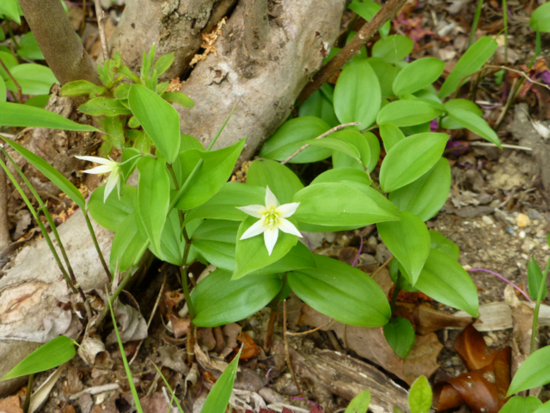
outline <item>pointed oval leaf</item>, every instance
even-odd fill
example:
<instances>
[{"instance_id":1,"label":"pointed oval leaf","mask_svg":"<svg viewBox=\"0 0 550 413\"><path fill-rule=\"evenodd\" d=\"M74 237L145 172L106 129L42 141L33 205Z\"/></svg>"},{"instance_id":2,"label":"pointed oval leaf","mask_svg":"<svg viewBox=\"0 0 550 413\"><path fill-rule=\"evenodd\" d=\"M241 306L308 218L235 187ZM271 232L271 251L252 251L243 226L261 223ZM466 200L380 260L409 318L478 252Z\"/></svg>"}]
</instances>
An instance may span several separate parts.
<instances>
[{"instance_id":1,"label":"pointed oval leaf","mask_svg":"<svg viewBox=\"0 0 550 413\"><path fill-rule=\"evenodd\" d=\"M356 150L359 156L354 157L360 160L360 165L364 168L368 166L371 161L370 147L366 137L366 134L364 135L356 131L350 130L344 130L333 133L328 137L342 141L346 143ZM371 134L369 131L367 134Z\"/></svg>"},{"instance_id":2,"label":"pointed oval leaf","mask_svg":"<svg viewBox=\"0 0 550 413\"><path fill-rule=\"evenodd\" d=\"M233 281L231 271L218 269L210 274L200 282L190 295L197 315L193 323L200 327L216 327L245 319L258 311L269 303L282 288L282 282L279 274L261 275L251 275Z\"/></svg>"},{"instance_id":3,"label":"pointed oval leaf","mask_svg":"<svg viewBox=\"0 0 550 413\"><path fill-rule=\"evenodd\" d=\"M457 262L459 258L460 250L457 244L447 238L439 232L434 230L429 230L431 242L430 248L435 249L447 255Z\"/></svg>"},{"instance_id":4,"label":"pointed oval leaf","mask_svg":"<svg viewBox=\"0 0 550 413\"><path fill-rule=\"evenodd\" d=\"M432 406L432 402L433 396L431 387L426 377L422 375L413 383L409 392L408 400L411 413L429 413Z\"/></svg>"},{"instance_id":5,"label":"pointed oval leaf","mask_svg":"<svg viewBox=\"0 0 550 413\"><path fill-rule=\"evenodd\" d=\"M469 130L481 136L487 140L493 143L502 149L500 141L496 133L487 123L484 119L469 111L460 109L449 109L449 117L462 125Z\"/></svg>"},{"instance_id":6,"label":"pointed oval leaf","mask_svg":"<svg viewBox=\"0 0 550 413\"><path fill-rule=\"evenodd\" d=\"M533 300L537 300L538 298L541 282L544 277L542 272L535 258L531 256L528 266L528 280L529 294ZM542 301L546 298L548 290L546 283L544 283L542 295Z\"/></svg>"},{"instance_id":7,"label":"pointed oval leaf","mask_svg":"<svg viewBox=\"0 0 550 413\"><path fill-rule=\"evenodd\" d=\"M106 186L104 185L95 190L92 194L88 202L88 209L95 221L108 230L116 232L120 227L126 217L134 211L134 200L136 188L128 185L122 185L120 199L116 196L110 196L104 203L104 193Z\"/></svg>"},{"instance_id":8,"label":"pointed oval leaf","mask_svg":"<svg viewBox=\"0 0 550 413\"><path fill-rule=\"evenodd\" d=\"M382 108L378 114L377 118L377 122L380 126L391 122L394 126L402 127L420 125L430 121L440 116L443 112L435 107L426 100L422 99L406 99L392 102Z\"/></svg>"},{"instance_id":9,"label":"pointed oval leaf","mask_svg":"<svg viewBox=\"0 0 550 413\"><path fill-rule=\"evenodd\" d=\"M391 312L387 298L381 289L371 277L363 272L342 262L320 255L315 255L316 269L295 271L288 274L288 283L295 294L314 309L345 324L370 327L381 326L387 323L391 315Z\"/></svg>"},{"instance_id":10,"label":"pointed oval leaf","mask_svg":"<svg viewBox=\"0 0 550 413\"><path fill-rule=\"evenodd\" d=\"M317 176L311 183L311 185L316 184L329 182L330 183L334 183L350 181L354 181L368 186L372 183L367 174L363 171L351 168L339 168L337 169L332 169L324 172Z\"/></svg>"},{"instance_id":11,"label":"pointed oval leaf","mask_svg":"<svg viewBox=\"0 0 550 413\"><path fill-rule=\"evenodd\" d=\"M550 31L550 4L546 3L541 5L531 14L530 21L530 26L533 30L545 33Z\"/></svg>"},{"instance_id":12,"label":"pointed oval leaf","mask_svg":"<svg viewBox=\"0 0 550 413\"><path fill-rule=\"evenodd\" d=\"M510 396L521 391L538 387L550 383L550 346L534 351L520 366L513 378L508 391L507 396Z\"/></svg>"},{"instance_id":13,"label":"pointed oval leaf","mask_svg":"<svg viewBox=\"0 0 550 413\"><path fill-rule=\"evenodd\" d=\"M384 192L390 192L400 188L414 181L419 178L431 169L440 158L445 148L449 135L441 133L432 133L428 132L411 136L397 143L388 153L382 164L380 172L380 181L381 187Z\"/></svg>"},{"instance_id":14,"label":"pointed oval leaf","mask_svg":"<svg viewBox=\"0 0 550 413\"><path fill-rule=\"evenodd\" d=\"M19 13L18 2L17 0L3 0L0 4L0 15L2 15L17 22L19 24L21 24L21 21Z\"/></svg>"},{"instance_id":15,"label":"pointed oval leaf","mask_svg":"<svg viewBox=\"0 0 550 413\"><path fill-rule=\"evenodd\" d=\"M404 211L400 217L401 221L385 222L377 224L379 234L388 248L404 267L411 278L407 280L414 286L430 253L430 236L427 228L423 221L412 213Z\"/></svg>"},{"instance_id":16,"label":"pointed oval leaf","mask_svg":"<svg viewBox=\"0 0 550 413\"><path fill-rule=\"evenodd\" d=\"M388 63L395 63L405 57L412 52L414 46L414 42L406 36L398 35L390 35L385 38L380 40L375 43L372 49L372 53L373 57L381 58L383 60Z\"/></svg>"},{"instance_id":17,"label":"pointed oval leaf","mask_svg":"<svg viewBox=\"0 0 550 413\"><path fill-rule=\"evenodd\" d=\"M383 142L386 153L387 153L401 140L405 139L405 136L399 127L391 123L385 123L387 124L380 125L379 129L381 138Z\"/></svg>"},{"instance_id":18,"label":"pointed oval leaf","mask_svg":"<svg viewBox=\"0 0 550 413\"><path fill-rule=\"evenodd\" d=\"M379 58L375 57L370 58L366 59L376 74L379 81L381 91L381 95L384 99L394 95L392 87L395 77L398 71L394 65L387 63L383 60Z\"/></svg>"},{"instance_id":19,"label":"pointed oval leaf","mask_svg":"<svg viewBox=\"0 0 550 413\"><path fill-rule=\"evenodd\" d=\"M160 240L160 250L156 248L153 244L149 244L149 248L158 259L180 266L183 264L183 257L185 246L185 241L182 234L178 212L176 209L172 209L167 218L163 228ZM145 232L143 227L140 232Z\"/></svg>"},{"instance_id":20,"label":"pointed oval leaf","mask_svg":"<svg viewBox=\"0 0 550 413\"><path fill-rule=\"evenodd\" d=\"M341 123L360 122L360 124L357 128L361 130L368 128L375 120L381 104L381 91L379 82L375 72L366 60L357 60L349 63L345 66L340 75L336 84L334 94L334 108L337 116Z\"/></svg>"},{"instance_id":21,"label":"pointed oval leaf","mask_svg":"<svg viewBox=\"0 0 550 413\"><path fill-rule=\"evenodd\" d=\"M158 149L163 155L169 164L173 163L179 153L180 141L180 131L179 116L176 110L167 102L155 93L141 85L133 85L130 90L128 103L133 114L137 119Z\"/></svg>"},{"instance_id":22,"label":"pointed oval leaf","mask_svg":"<svg viewBox=\"0 0 550 413\"><path fill-rule=\"evenodd\" d=\"M74 96L89 95L90 97L101 94L105 91L106 87L96 85L88 81L84 80L77 80L66 84L61 88L61 92L62 96L67 96L69 97Z\"/></svg>"},{"instance_id":23,"label":"pointed oval leaf","mask_svg":"<svg viewBox=\"0 0 550 413\"><path fill-rule=\"evenodd\" d=\"M37 95L49 94L52 85L58 82L50 68L43 65L35 64L20 64L10 70L11 74L19 84L24 94ZM15 93L18 91L17 87L10 77L9 79L5 79L7 88L11 91Z\"/></svg>"},{"instance_id":24,"label":"pointed oval leaf","mask_svg":"<svg viewBox=\"0 0 550 413\"><path fill-rule=\"evenodd\" d=\"M0 103L2 103L6 102L7 98L7 91L6 86L4 81L0 76Z\"/></svg>"},{"instance_id":25,"label":"pointed oval leaf","mask_svg":"<svg viewBox=\"0 0 550 413\"><path fill-rule=\"evenodd\" d=\"M139 231L135 213L131 213L125 218L115 235L112 245L109 264L110 269L113 273L117 270L124 273L134 262L138 257L139 252L143 249L145 252L144 246L147 242L147 238Z\"/></svg>"},{"instance_id":26,"label":"pointed oval leaf","mask_svg":"<svg viewBox=\"0 0 550 413\"><path fill-rule=\"evenodd\" d=\"M75 356L76 353L73 342L66 336L60 336L41 346L26 357L4 376L0 380L1 381L37 373L45 371L57 367L70 360Z\"/></svg>"},{"instance_id":27,"label":"pointed oval leaf","mask_svg":"<svg viewBox=\"0 0 550 413\"><path fill-rule=\"evenodd\" d=\"M397 317L392 319L389 323L384 326L384 335L387 342L397 355L404 359L409 353L415 341L415 331L410 321L401 317Z\"/></svg>"},{"instance_id":28,"label":"pointed oval leaf","mask_svg":"<svg viewBox=\"0 0 550 413\"><path fill-rule=\"evenodd\" d=\"M321 139L315 139L306 141L305 143L314 146L318 146L338 151L342 153L355 159L361 158L359 152L355 146L351 145L344 141L328 137Z\"/></svg>"},{"instance_id":29,"label":"pointed oval leaf","mask_svg":"<svg viewBox=\"0 0 550 413\"><path fill-rule=\"evenodd\" d=\"M203 406L202 411L212 413L223 413L226 411L233 389L234 382L237 374L238 367L238 363L241 353L241 349L237 355L218 379L209 394Z\"/></svg>"},{"instance_id":30,"label":"pointed oval leaf","mask_svg":"<svg viewBox=\"0 0 550 413\"><path fill-rule=\"evenodd\" d=\"M321 90L317 90L299 107L299 117L310 116L320 118L326 122L331 127L337 126L339 122L336 116L332 102L325 95ZM332 87L326 84L330 88L332 93Z\"/></svg>"},{"instance_id":31,"label":"pointed oval leaf","mask_svg":"<svg viewBox=\"0 0 550 413\"><path fill-rule=\"evenodd\" d=\"M441 75L445 67L445 62L435 58L428 57L416 60L407 66L398 73L393 83L393 92L399 96L416 92L434 83Z\"/></svg>"},{"instance_id":32,"label":"pointed oval leaf","mask_svg":"<svg viewBox=\"0 0 550 413\"><path fill-rule=\"evenodd\" d=\"M255 160L250 166L247 173L247 184L262 187L269 187L278 200L280 204L290 203L294 194L303 188L304 186L294 172L284 165L282 165L278 162L270 160Z\"/></svg>"},{"instance_id":33,"label":"pointed oval leaf","mask_svg":"<svg viewBox=\"0 0 550 413\"><path fill-rule=\"evenodd\" d=\"M363 1L355 0L347 7L360 16L366 21L369 21L380 11L381 7L380 5L371 0L365 0ZM385 38L388 34L390 30L390 26L391 22L388 20L379 30L381 38Z\"/></svg>"},{"instance_id":34,"label":"pointed oval leaf","mask_svg":"<svg viewBox=\"0 0 550 413\"><path fill-rule=\"evenodd\" d=\"M534 413L539 408L543 406L542 401L535 397L531 396L526 397L514 396L502 407L499 413Z\"/></svg>"},{"instance_id":35,"label":"pointed oval leaf","mask_svg":"<svg viewBox=\"0 0 550 413\"><path fill-rule=\"evenodd\" d=\"M370 390L365 390L354 397L346 409L344 413L367 413L370 402Z\"/></svg>"},{"instance_id":36,"label":"pointed oval leaf","mask_svg":"<svg viewBox=\"0 0 550 413\"><path fill-rule=\"evenodd\" d=\"M546 402L541 406L536 409L533 413L550 413L550 402Z\"/></svg>"},{"instance_id":37,"label":"pointed oval leaf","mask_svg":"<svg viewBox=\"0 0 550 413\"><path fill-rule=\"evenodd\" d=\"M191 99L186 95L180 92L167 92L162 95L163 99L164 99L169 102L177 103L186 108L192 108L195 106L193 100Z\"/></svg>"}]
</instances>

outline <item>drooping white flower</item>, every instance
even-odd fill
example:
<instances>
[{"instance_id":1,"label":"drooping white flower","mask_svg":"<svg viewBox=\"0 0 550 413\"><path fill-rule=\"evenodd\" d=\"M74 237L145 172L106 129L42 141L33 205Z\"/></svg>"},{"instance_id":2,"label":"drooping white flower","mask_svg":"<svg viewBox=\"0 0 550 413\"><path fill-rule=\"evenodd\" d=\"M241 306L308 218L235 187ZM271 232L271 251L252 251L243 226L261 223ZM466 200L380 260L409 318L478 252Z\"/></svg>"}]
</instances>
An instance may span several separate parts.
<instances>
[{"instance_id":1,"label":"drooping white flower","mask_svg":"<svg viewBox=\"0 0 550 413\"><path fill-rule=\"evenodd\" d=\"M300 203L291 203L278 206L278 202L275 196L267 186L266 191L265 206L261 205L252 205L238 208L249 215L261 219L246 230L240 239L242 240L254 237L264 232L264 241L270 256L278 238L278 230L300 237L302 236L295 226L291 222L286 219L294 214Z\"/></svg>"},{"instance_id":2,"label":"drooping white flower","mask_svg":"<svg viewBox=\"0 0 550 413\"><path fill-rule=\"evenodd\" d=\"M531 121L533 127L537 132L542 137L546 140L550 137L550 129L544 125L539 121Z\"/></svg>"},{"instance_id":3,"label":"drooping white flower","mask_svg":"<svg viewBox=\"0 0 550 413\"><path fill-rule=\"evenodd\" d=\"M111 159L107 159L99 157L91 156L75 156L76 158L87 161L99 164L101 165L88 170L82 171L89 174L101 174L110 173L106 186L104 194L104 201L105 203L109 195L113 190L117 186L118 196L120 200L121 176L122 170L121 172L120 164L116 162Z\"/></svg>"}]
</instances>

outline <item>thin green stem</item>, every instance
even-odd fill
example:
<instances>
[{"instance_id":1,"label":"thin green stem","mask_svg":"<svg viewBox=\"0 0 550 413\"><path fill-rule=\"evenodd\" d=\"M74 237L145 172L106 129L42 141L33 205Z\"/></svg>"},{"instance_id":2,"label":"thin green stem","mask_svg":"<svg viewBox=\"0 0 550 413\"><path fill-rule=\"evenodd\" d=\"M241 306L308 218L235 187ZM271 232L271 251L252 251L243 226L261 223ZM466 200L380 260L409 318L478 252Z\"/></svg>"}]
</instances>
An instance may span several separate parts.
<instances>
[{"instance_id":1,"label":"thin green stem","mask_svg":"<svg viewBox=\"0 0 550 413\"><path fill-rule=\"evenodd\" d=\"M393 314L397 299L398 295L401 290L400 285L401 278L401 274L399 270L398 272L397 279L395 285L395 286L391 300L390 305L391 310L392 314Z\"/></svg>"},{"instance_id":2,"label":"thin green stem","mask_svg":"<svg viewBox=\"0 0 550 413\"><path fill-rule=\"evenodd\" d=\"M172 164L166 164L167 168L170 173L171 176L174 184L175 189L178 190L180 189L178 181ZM178 209L178 216L181 229L183 226L184 219L183 215L183 211L182 211Z\"/></svg>"},{"instance_id":3,"label":"thin green stem","mask_svg":"<svg viewBox=\"0 0 550 413\"><path fill-rule=\"evenodd\" d=\"M191 301L189 290L187 282L187 262L191 245L191 240L188 236L187 232L185 228L183 228L183 234L185 241L185 247L181 267L181 278L182 286L185 298L188 306L191 322L192 322L196 315L193 305Z\"/></svg>"},{"instance_id":4,"label":"thin green stem","mask_svg":"<svg viewBox=\"0 0 550 413\"><path fill-rule=\"evenodd\" d=\"M23 412L24 413L28 413L29 408L31 399L34 380L34 374L30 374L28 378L27 391L24 403L22 408Z\"/></svg>"},{"instance_id":5,"label":"thin green stem","mask_svg":"<svg viewBox=\"0 0 550 413\"><path fill-rule=\"evenodd\" d=\"M13 31L12 31L10 22L8 20L7 24L6 24L10 39L11 39L14 44L15 48L19 50L20 46L15 37Z\"/></svg>"},{"instance_id":6,"label":"thin green stem","mask_svg":"<svg viewBox=\"0 0 550 413\"><path fill-rule=\"evenodd\" d=\"M42 222L39 218L37 212L30 201L25 194L21 187L15 179L9 170L4 162L0 160L0 165L4 170L11 181L20 194L22 198L32 214L40 229L44 238L46 241L54 257L56 262L66 281L68 286L72 289L74 293L78 293L62 263L57 252L45 227Z\"/></svg>"},{"instance_id":7,"label":"thin green stem","mask_svg":"<svg viewBox=\"0 0 550 413\"><path fill-rule=\"evenodd\" d=\"M469 41L469 46L470 46L474 43L475 35L478 25L484 1L485 0L478 0L477 6L472 25Z\"/></svg>"},{"instance_id":8,"label":"thin green stem","mask_svg":"<svg viewBox=\"0 0 550 413\"><path fill-rule=\"evenodd\" d=\"M112 275L106 262L101 250L92 224L87 211L82 210L88 229L93 241L96 250L100 259L102 265L107 276L109 284L112 282Z\"/></svg>"},{"instance_id":9,"label":"thin green stem","mask_svg":"<svg viewBox=\"0 0 550 413\"><path fill-rule=\"evenodd\" d=\"M546 265L545 271L541 280L540 284L536 303L534 311L532 329L532 333L530 351L530 355L534 352L536 341L537 329L539 312L542 299L543 292L547 290L546 282L549 270L550 270L550 258L549 258Z\"/></svg>"}]
</instances>

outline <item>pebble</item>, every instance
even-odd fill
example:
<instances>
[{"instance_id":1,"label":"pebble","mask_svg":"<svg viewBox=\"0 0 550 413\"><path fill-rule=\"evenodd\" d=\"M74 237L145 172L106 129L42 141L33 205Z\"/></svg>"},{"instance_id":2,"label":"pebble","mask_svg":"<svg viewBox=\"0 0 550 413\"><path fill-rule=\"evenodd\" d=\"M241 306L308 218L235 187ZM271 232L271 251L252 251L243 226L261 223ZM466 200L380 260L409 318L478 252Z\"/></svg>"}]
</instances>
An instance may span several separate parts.
<instances>
[{"instance_id":1,"label":"pebble","mask_svg":"<svg viewBox=\"0 0 550 413\"><path fill-rule=\"evenodd\" d=\"M491 346L495 343L494 342L492 338L487 336L483 336L484 342L485 340L486 345L490 347Z\"/></svg>"},{"instance_id":2,"label":"pebble","mask_svg":"<svg viewBox=\"0 0 550 413\"><path fill-rule=\"evenodd\" d=\"M531 223L530 219L527 215L523 214L519 214L515 217L515 221L518 226L522 228L523 228L530 225Z\"/></svg>"},{"instance_id":3,"label":"pebble","mask_svg":"<svg viewBox=\"0 0 550 413\"><path fill-rule=\"evenodd\" d=\"M525 231L520 231L519 233L519 237L522 239L523 239L527 236L526 235Z\"/></svg>"},{"instance_id":4,"label":"pebble","mask_svg":"<svg viewBox=\"0 0 550 413\"><path fill-rule=\"evenodd\" d=\"M495 223L495 221L490 216L486 215L482 217L482 222L487 225L489 226L493 226Z\"/></svg>"},{"instance_id":5,"label":"pebble","mask_svg":"<svg viewBox=\"0 0 550 413\"><path fill-rule=\"evenodd\" d=\"M527 253L531 251L535 248L536 244L533 240L529 239L526 239L524 243L522 244L521 248L523 252Z\"/></svg>"},{"instance_id":6,"label":"pebble","mask_svg":"<svg viewBox=\"0 0 550 413\"><path fill-rule=\"evenodd\" d=\"M515 229L511 226L507 226L507 230L506 228L507 233L512 234L510 235L514 235Z\"/></svg>"},{"instance_id":7,"label":"pebble","mask_svg":"<svg viewBox=\"0 0 550 413\"><path fill-rule=\"evenodd\" d=\"M541 214L537 211L533 209L528 209L527 212L528 217L533 220L542 220L543 218L542 214Z\"/></svg>"}]
</instances>

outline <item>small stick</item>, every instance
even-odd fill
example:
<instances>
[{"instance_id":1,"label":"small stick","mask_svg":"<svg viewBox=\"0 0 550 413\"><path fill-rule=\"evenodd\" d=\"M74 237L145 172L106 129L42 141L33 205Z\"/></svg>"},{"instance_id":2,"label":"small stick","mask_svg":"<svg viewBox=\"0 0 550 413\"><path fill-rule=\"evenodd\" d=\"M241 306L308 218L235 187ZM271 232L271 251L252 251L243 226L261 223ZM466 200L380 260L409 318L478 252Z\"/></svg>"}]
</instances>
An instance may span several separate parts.
<instances>
[{"instance_id":1,"label":"small stick","mask_svg":"<svg viewBox=\"0 0 550 413\"><path fill-rule=\"evenodd\" d=\"M305 400L307 400L296 378L290 359L288 347L287 332L287 319L286 302L286 298L283 302L283 330L284 340L285 358L290 371L294 381L301 396Z\"/></svg>"},{"instance_id":2,"label":"small stick","mask_svg":"<svg viewBox=\"0 0 550 413\"><path fill-rule=\"evenodd\" d=\"M357 126L361 124L358 122L350 122L352 123L341 124L336 126L332 128L315 138L316 139L321 139L329 135L346 127L351 126ZM299 153L311 145L309 144L305 144L294 152L294 153L289 156L283 161L280 163L283 164L283 165L287 163L294 157Z\"/></svg>"},{"instance_id":3,"label":"small stick","mask_svg":"<svg viewBox=\"0 0 550 413\"><path fill-rule=\"evenodd\" d=\"M97 19L100 38L102 48L102 52L104 60L106 61L109 59L109 55L106 36L105 31L105 27L104 22L105 18L104 13L101 7L100 0L94 0L95 7Z\"/></svg>"},{"instance_id":4,"label":"small stick","mask_svg":"<svg viewBox=\"0 0 550 413\"><path fill-rule=\"evenodd\" d=\"M8 204L9 196L8 191L7 176L3 169L0 167L0 251L7 247L11 242L9 231ZM0 152L0 160L5 161L4 157L2 152Z\"/></svg>"},{"instance_id":5,"label":"small stick","mask_svg":"<svg viewBox=\"0 0 550 413\"><path fill-rule=\"evenodd\" d=\"M537 81L533 79L525 72L515 69L504 66L488 65L484 67L491 68L495 68L504 70L516 73L520 75L530 82L534 84L536 84L550 90L550 86L544 83L540 82Z\"/></svg>"},{"instance_id":6,"label":"small stick","mask_svg":"<svg viewBox=\"0 0 550 413\"><path fill-rule=\"evenodd\" d=\"M525 78L521 78L518 85L518 79L514 79L513 84L512 83L510 94L505 106L502 111L493 128L496 132L500 126L508 110L515 99L516 96Z\"/></svg>"},{"instance_id":7,"label":"small stick","mask_svg":"<svg viewBox=\"0 0 550 413\"><path fill-rule=\"evenodd\" d=\"M8 75L10 78L14 83L18 91L19 98L18 103L23 103L23 96L21 87L2 60L0 58L0 64L4 70Z\"/></svg>"},{"instance_id":8,"label":"small stick","mask_svg":"<svg viewBox=\"0 0 550 413\"><path fill-rule=\"evenodd\" d=\"M313 329L305 331L306 332L288 332L285 334L292 336L297 336L306 335L314 332L324 328L328 328L333 322L334 324L334 318L333 318L326 323Z\"/></svg>"},{"instance_id":9,"label":"small stick","mask_svg":"<svg viewBox=\"0 0 550 413\"><path fill-rule=\"evenodd\" d=\"M372 278L379 272L384 268L390 263L394 256L392 255L390 258L374 271L372 275L371 273L371 278Z\"/></svg>"},{"instance_id":10,"label":"small stick","mask_svg":"<svg viewBox=\"0 0 550 413\"><path fill-rule=\"evenodd\" d=\"M514 145L506 144L501 144L502 148L529 151L529 152L533 150L532 148ZM470 146L487 147L498 147L495 144L487 142L480 142L476 141L470 143Z\"/></svg>"}]
</instances>

